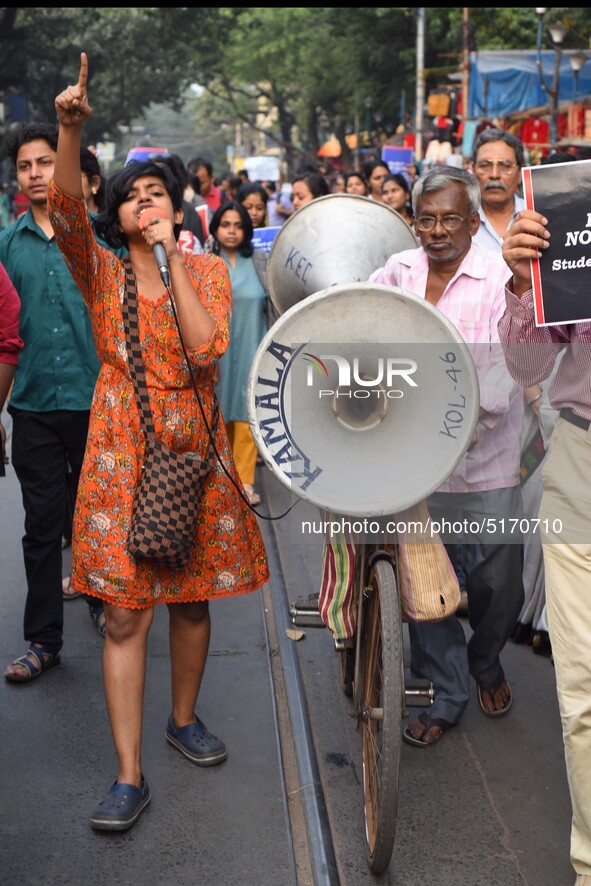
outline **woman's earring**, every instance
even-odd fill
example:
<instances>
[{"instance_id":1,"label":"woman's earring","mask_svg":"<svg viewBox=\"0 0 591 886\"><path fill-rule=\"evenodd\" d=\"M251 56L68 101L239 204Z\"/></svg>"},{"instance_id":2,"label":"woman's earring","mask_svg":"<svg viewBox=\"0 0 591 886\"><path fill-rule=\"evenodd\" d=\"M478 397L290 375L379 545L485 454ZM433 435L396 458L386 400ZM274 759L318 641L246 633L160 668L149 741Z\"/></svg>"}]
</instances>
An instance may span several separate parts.
<instances>
[{"instance_id":1,"label":"woman's earring","mask_svg":"<svg viewBox=\"0 0 591 886\"><path fill-rule=\"evenodd\" d=\"M95 195L96 195L98 189L96 187L92 187L92 194Z\"/></svg>"}]
</instances>

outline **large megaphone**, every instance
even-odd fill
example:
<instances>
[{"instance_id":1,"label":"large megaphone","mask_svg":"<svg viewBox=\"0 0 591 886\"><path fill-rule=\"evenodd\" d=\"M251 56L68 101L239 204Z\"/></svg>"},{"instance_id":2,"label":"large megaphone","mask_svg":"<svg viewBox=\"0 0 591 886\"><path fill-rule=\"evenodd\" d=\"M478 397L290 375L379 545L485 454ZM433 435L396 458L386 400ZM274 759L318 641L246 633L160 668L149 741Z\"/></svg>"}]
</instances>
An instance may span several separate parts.
<instances>
[{"instance_id":1,"label":"large megaphone","mask_svg":"<svg viewBox=\"0 0 591 886\"><path fill-rule=\"evenodd\" d=\"M281 483L299 497L327 511L353 516L381 516L400 512L432 494L453 471L468 449L478 420L479 388L475 366L467 344L444 314L418 296L399 288L367 283L350 283L322 289L289 308L276 322L260 344L252 364L247 389L247 407L251 430L262 458Z\"/></svg>"},{"instance_id":2,"label":"large megaphone","mask_svg":"<svg viewBox=\"0 0 591 886\"><path fill-rule=\"evenodd\" d=\"M282 226L275 239L268 259L267 282L271 300L279 315L308 296L330 286L345 283L366 281L376 269L383 266L393 253L418 246L416 238L406 221L394 210L385 204L357 195L333 194L316 199L297 210Z\"/></svg>"}]
</instances>

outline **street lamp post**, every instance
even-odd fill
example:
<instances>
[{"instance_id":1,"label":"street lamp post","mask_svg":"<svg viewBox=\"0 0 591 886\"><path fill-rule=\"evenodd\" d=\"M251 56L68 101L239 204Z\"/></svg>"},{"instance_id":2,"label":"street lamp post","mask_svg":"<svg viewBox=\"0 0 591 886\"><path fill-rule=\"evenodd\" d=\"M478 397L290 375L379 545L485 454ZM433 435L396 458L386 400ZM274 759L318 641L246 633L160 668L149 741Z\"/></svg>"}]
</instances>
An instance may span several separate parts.
<instances>
[{"instance_id":1,"label":"street lamp post","mask_svg":"<svg viewBox=\"0 0 591 886\"><path fill-rule=\"evenodd\" d=\"M366 96L364 100L365 110L366 108L365 121L365 128L367 133L368 143L372 144L371 143L372 111L373 100L371 96Z\"/></svg>"},{"instance_id":2,"label":"street lamp post","mask_svg":"<svg viewBox=\"0 0 591 886\"><path fill-rule=\"evenodd\" d=\"M542 29L543 19L548 8L534 8L538 18L537 45L537 66L541 84L550 100L551 122L551 147L555 150L557 141L557 124L559 101L559 80L563 41L570 29L559 20L548 27L556 54L552 89L547 85L543 70L541 51L543 33Z\"/></svg>"},{"instance_id":3,"label":"street lamp post","mask_svg":"<svg viewBox=\"0 0 591 886\"><path fill-rule=\"evenodd\" d=\"M543 31L543 20L544 16L547 11L547 8L535 8L536 15L538 16L537 43L538 63L541 64L541 51Z\"/></svg>"},{"instance_id":4,"label":"street lamp post","mask_svg":"<svg viewBox=\"0 0 591 886\"><path fill-rule=\"evenodd\" d=\"M579 75L582 68L585 64L587 60L587 54L581 50L578 51L568 56L574 75L574 102L576 102L578 98L579 80Z\"/></svg>"},{"instance_id":5,"label":"street lamp post","mask_svg":"<svg viewBox=\"0 0 591 886\"><path fill-rule=\"evenodd\" d=\"M425 37L425 8L417 8L416 60L416 75L415 142L415 161L419 162L423 160L424 111L425 95L425 80L424 59Z\"/></svg>"},{"instance_id":6,"label":"street lamp post","mask_svg":"<svg viewBox=\"0 0 591 886\"><path fill-rule=\"evenodd\" d=\"M553 86L551 93L551 140L552 148L555 149L558 140L557 135L557 124L559 100L559 82L560 66L562 54L562 45L565 37L569 30L561 21L557 21L553 25L549 26L551 37L556 50L556 57L554 73Z\"/></svg>"}]
</instances>

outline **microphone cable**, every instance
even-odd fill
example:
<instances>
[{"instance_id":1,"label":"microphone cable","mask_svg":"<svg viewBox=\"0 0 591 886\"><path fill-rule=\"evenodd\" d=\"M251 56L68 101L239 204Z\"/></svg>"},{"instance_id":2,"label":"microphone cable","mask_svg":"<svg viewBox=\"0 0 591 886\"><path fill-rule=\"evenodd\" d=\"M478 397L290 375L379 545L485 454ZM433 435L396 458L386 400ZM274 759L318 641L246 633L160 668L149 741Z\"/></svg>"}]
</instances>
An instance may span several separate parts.
<instances>
[{"instance_id":1,"label":"microphone cable","mask_svg":"<svg viewBox=\"0 0 591 886\"><path fill-rule=\"evenodd\" d=\"M299 497L281 514L273 516L260 513L248 500L225 465L217 448L216 442L206 416L204 408L194 377L194 371L191 366L183 338L177 313L174 297L170 286L161 274L169 298L174 318L177 328L184 357L187 365L193 388L212 448L222 469L237 491L243 501L254 514L264 520L273 521L284 518L300 502ZM214 389L213 396L217 396Z\"/></svg>"}]
</instances>

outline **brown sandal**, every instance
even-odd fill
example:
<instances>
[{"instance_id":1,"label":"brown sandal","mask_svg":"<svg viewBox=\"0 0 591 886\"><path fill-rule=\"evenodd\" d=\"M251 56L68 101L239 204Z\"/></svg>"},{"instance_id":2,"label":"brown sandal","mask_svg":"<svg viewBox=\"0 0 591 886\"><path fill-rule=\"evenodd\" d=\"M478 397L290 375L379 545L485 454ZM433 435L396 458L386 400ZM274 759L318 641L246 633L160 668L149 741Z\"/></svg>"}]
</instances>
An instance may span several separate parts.
<instances>
[{"instance_id":1,"label":"brown sandal","mask_svg":"<svg viewBox=\"0 0 591 886\"><path fill-rule=\"evenodd\" d=\"M511 689L504 677L488 689L477 685L477 692L479 704L483 712L488 716L492 717L497 716L501 716L507 713L511 707L513 699ZM489 710L484 703L483 694L488 695L494 706L494 696L503 685L507 686L508 694L505 699L503 707L499 708L493 708L493 710Z\"/></svg>"},{"instance_id":2,"label":"brown sandal","mask_svg":"<svg viewBox=\"0 0 591 886\"><path fill-rule=\"evenodd\" d=\"M410 729L410 723L403 733L403 740L416 747L429 747L437 743L441 738L446 730L448 730L453 724L441 718L433 718L424 713L418 717L418 721L424 726L424 730L420 738L415 736ZM429 741L424 741L424 736L434 727L438 727L440 731Z\"/></svg>"}]
</instances>

